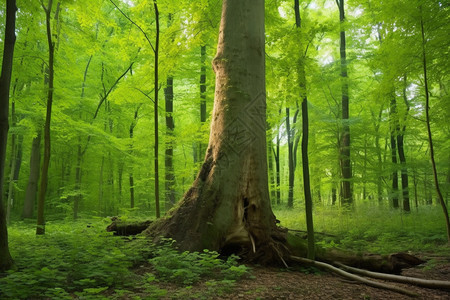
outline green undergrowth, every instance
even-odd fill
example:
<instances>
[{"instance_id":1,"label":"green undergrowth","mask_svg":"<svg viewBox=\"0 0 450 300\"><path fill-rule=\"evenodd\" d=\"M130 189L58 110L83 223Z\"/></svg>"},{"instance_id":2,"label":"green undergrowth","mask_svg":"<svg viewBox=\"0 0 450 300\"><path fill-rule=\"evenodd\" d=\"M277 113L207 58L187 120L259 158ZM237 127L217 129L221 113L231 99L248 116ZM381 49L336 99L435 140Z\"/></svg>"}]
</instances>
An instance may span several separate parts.
<instances>
[{"instance_id":1,"label":"green undergrowth","mask_svg":"<svg viewBox=\"0 0 450 300\"><path fill-rule=\"evenodd\" d=\"M359 252L367 252L385 254L402 251L408 251L439 254L450 257L450 251L447 245L445 221L440 207L432 206L421 207L408 213L393 209L361 204L352 211L340 209L336 207L321 207L317 206L314 210L314 226L316 241L323 248L336 247ZM290 229L306 230L306 225L304 209L300 207L291 210L275 207L274 212L281 225Z\"/></svg>"},{"instance_id":2,"label":"green undergrowth","mask_svg":"<svg viewBox=\"0 0 450 300\"><path fill-rule=\"evenodd\" d=\"M205 293L213 289L225 291L233 286L234 282L249 272L247 267L237 264L238 257L232 256L226 260L220 259L218 253L206 250L200 253L179 252L173 246L173 241L167 240L159 245L152 244L144 237L123 238L114 236L109 233L104 229L110 220L90 220L48 222L46 226L46 234L42 236L35 236L34 224L19 222L9 227L10 251L16 262L15 268L0 277L0 299L144 299L157 299L167 294L164 284L175 284L182 293L186 293L196 284L206 284ZM136 272L142 267L145 272Z\"/></svg>"}]
</instances>

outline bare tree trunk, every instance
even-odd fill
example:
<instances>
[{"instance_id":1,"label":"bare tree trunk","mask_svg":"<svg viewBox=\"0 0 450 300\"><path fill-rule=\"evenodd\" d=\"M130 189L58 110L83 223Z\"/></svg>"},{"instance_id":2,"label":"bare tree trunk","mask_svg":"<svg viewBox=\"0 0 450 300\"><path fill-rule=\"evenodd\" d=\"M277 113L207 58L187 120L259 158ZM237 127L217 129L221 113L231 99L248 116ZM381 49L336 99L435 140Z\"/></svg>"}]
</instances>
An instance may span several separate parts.
<instances>
[{"instance_id":1,"label":"bare tree trunk","mask_svg":"<svg viewBox=\"0 0 450 300\"><path fill-rule=\"evenodd\" d=\"M53 0L49 0L46 8L42 3L42 5L46 15L46 23L49 58L48 65L48 87L47 106L45 123L44 128L44 151L42 171L40 178L41 180L38 201L38 208L37 221L36 234L39 235L45 234L45 225L44 212L45 198L48 181L48 172L50 160L50 130L54 84L54 49L55 45L52 39L51 24L51 13Z\"/></svg>"},{"instance_id":2,"label":"bare tree trunk","mask_svg":"<svg viewBox=\"0 0 450 300\"><path fill-rule=\"evenodd\" d=\"M276 204L279 205L281 204L281 192L280 187L281 189L281 184L280 155L280 134L278 130L276 140L276 145L274 153L275 159L276 179Z\"/></svg>"},{"instance_id":3,"label":"bare tree trunk","mask_svg":"<svg viewBox=\"0 0 450 300\"><path fill-rule=\"evenodd\" d=\"M440 189L437 171L435 159L434 154L434 148L432 136L430 120L429 111L430 110L429 103L429 97L428 80L427 71L426 48L426 42L424 26L422 12L422 6L420 6L420 13L421 11L420 20L421 29L422 45L422 55L423 73L424 79L425 97L426 103L425 101L426 124L427 126L428 138L430 149L430 156L432 165L433 175L436 191L440 205L441 204L443 211L446 223L447 235L448 242L450 245L450 223L448 211L445 203Z\"/></svg>"},{"instance_id":4,"label":"bare tree trunk","mask_svg":"<svg viewBox=\"0 0 450 300\"><path fill-rule=\"evenodd\" d=\"M342 179L341 185L342 191L342 205L353 205L352 176L352 171L350 153L350 137L349 114L349 104L348 81L347 69L346 48L346 41L345 30L343 30L343 24L345 21L344 0L336 0L339 9L340 17L340 58L341 78L342 82L341 86L342 98L341 102L342 104L342 131L340 139L340 163Z\"/></svg>"},{"instance_id":5,"label":"bare tree trunk","mask_svg":"<svg viewBox=\"0 0 450 300\"><path fill-rule=\"evenodd\" d=\"M406 107L406 112L403 119L403 125L400 130L397 136L397 143L399 159L401 164L401 177L402 187L403 209L404 211L409 212L410 210L409 187L408 178L408 170L406 164L406 157L404 151L404 139L406 128L406 123L410 107L408 101L406 93L407 83L407 77L405 73L404 78L403 97Z\"/></svg>"},{"instance_id":6,"label":"bare tree trunk","mask_svg":"<svg viewBox=\"0 0 450 300\"><path fill-rule=\"evenodd\" d=\"M175 179L173 161L174 135L174 131L173 106L173 77L168 75L166 87L164 91L165 97L165 105L166 115L165 119L166 123L165 164L165 208L167 212L175 203Z\"/></svg>"},{"instance_id":7,"label":"bare tree trunk","mask_svg":"<svg viewBox=\"0 0 450 300\"><path fill-rule=\"evenodd\" d=\"M41 140L41 133L39 132L36 137L33 138L31 151L30 158L30 170L28 182L26 192L24 203L22 218L32 218L33 214L36 197L39 178L40 164L40 156L41 150L40 152Z\"/></svg>"},{"instance_id":8,"label":"bare tree trunk","mask_svg":"<svg viewBox=\"0 0 450 300\"><path fill-rule=\"evenodd\" d=\"M160 32L159 25L159 12L156 0L153 1L154 5L156 24L156 38L154 52L154 124L154 136L155 140L154 151L154 158L155 180L155 208L156 218L160 218L160 209L159 186L159 141L158 118L158 101L159 81L158 77L159 51L159 36Z\"/></svg>"},{"instance_id":9,"label":"bare tree trunk","mask_svg":"<svg viewBox=\"0 0 450 300\"><path fill-rule=\"evenodd\" d=\"M264 42L264 0L245 0L239 1L223 0L222 15L217 53L213 63L216 74L215 102L211 126L210 141L202 168L193 184L178 207L165 218L154 222L147 231L156 237L163 235L175 238L180 249L193 250L201 250L205 248L221 251L244 252L250 257L261 262L282 260L284 236L276 226L276 219L271 210L268 186L266 148L266 124Z\"/></svg>"},{"instance_id":10,"label":"bare tree trunk","mask_svg":"<svg viewBox=\"0 0 450 300\"><path fill-rule=\"evenodd\" d=\"M8 270L12 267L13 261L9 251L8 242L8 236L5 211L3 196L3 192L4 174L6 154L7 139L9 127L8 117L9 109L9 98L12 68L13 64L14 44L16 39L15 34L15 14L17 9L15 0L7 0L6 5L5 40L4 40L3 57L0 78L0 271Z\"/></svg>"},{"instance_id":11,"label":"bare tree trunk","mask_svg":"<svg viewBox=\"0 0 450 300\"><path fill-rule=\"evenodd\" d=\"M392 172L392 185L391 196L392 206L395 208L399 208L399 201L398 197L399 193L398 188L398 182L397 159L397 146L396 139L398 132L397 110L396 105L395 93L393 93L390 104L390 109L389 113L390 117L390 138L391 150Z\"/></svg>"}]
</instances>

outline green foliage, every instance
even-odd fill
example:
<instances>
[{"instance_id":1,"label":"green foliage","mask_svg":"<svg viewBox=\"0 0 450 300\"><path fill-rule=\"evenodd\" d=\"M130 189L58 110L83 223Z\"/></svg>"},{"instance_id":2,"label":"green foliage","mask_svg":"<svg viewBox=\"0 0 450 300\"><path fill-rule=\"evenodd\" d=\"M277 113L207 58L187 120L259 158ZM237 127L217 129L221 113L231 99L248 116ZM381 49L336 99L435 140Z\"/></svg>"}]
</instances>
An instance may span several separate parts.
<instances>
[{"instance_id":1,"label":"green foliage","mask_svg":"<svg viewBox=\"0 0 450 300\"><path fill-rule=\"evenodd\" d=\"M232 255L226 260L220 259L218 253L214 251L210 251L206 249L201 252L180 252L174 247L171 240L167 240L165 243L156 247L155 256L148 261L154 266L157 276L163 280L179 284L188 285L195 284L205 277L228 281L235 280L240 278L248 273L248 268L244 265L238 265L237 261L239 257Z\"/></svg>"},{"instance_id":2,"label":"green foliage","mask_svg":"<svg viewBox=\"0 0 450 300\"><path fill-rule=\"evenodd\" d=\"M34 230L26 224L20 224L10 228L10 246L17 266L15 270L10 271L6 277L0 279L0 294L4 298L18 298L22 299L39 297L52 298L58 297L67 298L71 292L76 291L88 294L97 294L112 286L122 286L130 275L129 268L132 264L133 256L128 253L123 240L112 236L104 231L104 222L93 223L84 221L76 223L47 223L47 234L43 236L35 236Z\"/></svg>"},{"instance_id":3,"label":"green foliage","mask_svg":"<svg viewBox=\"0 0 450 300\"><path fill-rule=\"evenodd\" d=\"M315 230L323 234L316 234L317 244L325 248L339 248L361 252L365 252L385 254L401 251L430 252L449 254L446 244L446 237L444 221L441 215L441 208L435 206L423 207L419 210L406 213L397 210L369 205L360 205L356 211L342 211L337 207L317 207L314 212ZM274 210L277 217L281 222L282 226L293 229L306 229L306 224L304 212L298 209L294 210Z\"/></svg>"}]
</instances>

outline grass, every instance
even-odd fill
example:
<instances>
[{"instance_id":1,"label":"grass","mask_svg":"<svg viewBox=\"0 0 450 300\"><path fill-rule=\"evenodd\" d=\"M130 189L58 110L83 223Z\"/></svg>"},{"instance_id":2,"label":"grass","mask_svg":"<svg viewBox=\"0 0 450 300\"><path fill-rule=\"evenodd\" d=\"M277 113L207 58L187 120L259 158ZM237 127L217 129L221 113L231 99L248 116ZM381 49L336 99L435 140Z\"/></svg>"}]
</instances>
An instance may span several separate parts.
<instances>
[{"instance_id":1,"label":"grass","mask_svg":"<svg viewBox=\"0 0 450 300\"><path fill-rule=\"evenodd\" d=\"M317 242L323 246L335 246L356 251L386 254L401 251L432 252L450 256L450 250L447 245L445 223L441 208L434 206L425 206L409 213L405 213L399 210L379 207L366 204L358 206L354 211L345 211L335 207L316 207L314 211L314 232L321 232L334 236L316 235ZM306 230L305 212L301 208L289 210L275 208L274 212L281 225L291 229Z\"/></svg>"},{"instance_id":2,"label":"grass","mask_svg":"<svg viewBox=\"0 0 450 300\"><path fill-rule=\"evenodd\" d=\"M236 255L225 260L219 259L219 253L206 250L201 253L178 252L172 245L172 241L168 240L160 245L155 245L145 238L129 238L117 237L105 231L109 219L89 219L76 222L68 221L60 221L48 222L46 226L46 234L42 236L35 236L34 223L17 223L9 228L10 250L16 264L15 269L10 271L0 279L0 299L73 299L74 297L82 299L121 299L125 298L142 299L157 299L166 295L168 291L159 285L175 284L181 295L193 285L206 281L205 293L214 290L226 291L232 287L235 281L248 273L248 268L238 264Z\"/></svg>"},{"instance_id":3,"label":"grass","mask_svg":"<svg viewBox=\"0 0 450 300\"><path fill-rule=\"evenodd\" d=\"M111 220L91 217L76 222L65 220L47 222L45 236L36 236L34 222L17 222L9 227L10 249L16 263L16 268L0 278L0 299L125 299L157 299L167 295L182 298L194 295L200 299L206 299L218 292L226 295L240 278L249 274L249 269L237 263L237 257L232 256L227 260L220 259L218 253L206 250L199 253L178 252L172 246L172 240L167 240L163 245L154 245L144 238L130 238L116 237L104 230ZM326 233L332 236L317 234L317 243L324 247L338 247L356 251L378 253L390 253L400 251L427 252L444 256L450 256L450 251L447 245L444 222L440 208L431 206L406 214L399 211L366 205L360 206L354 211L343 211L333 207L316 207L314 211L315 231ZM304 211L300 208L290 210L275 208L274 212L283 226L293 229L306 230Z\"/></svg>"}]
</instances>

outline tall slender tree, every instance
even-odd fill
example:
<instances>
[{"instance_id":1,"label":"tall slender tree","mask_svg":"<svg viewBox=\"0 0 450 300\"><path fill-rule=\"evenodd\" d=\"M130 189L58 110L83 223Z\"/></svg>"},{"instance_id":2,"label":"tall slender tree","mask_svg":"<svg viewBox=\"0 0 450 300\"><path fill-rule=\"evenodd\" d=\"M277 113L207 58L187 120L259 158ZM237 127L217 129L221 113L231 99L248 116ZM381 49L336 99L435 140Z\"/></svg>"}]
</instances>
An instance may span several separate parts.
<instances>
[{"instance_id":1,"label":"tall slender tree","mask_svg":"<svg viewBox=\"0 0 450 300\"><path fill-rule=\"evenodd\" d=\"M434 147L431 128L430 120L430 116L429 112L430 108L429 102L430 102L428 82L428 74L426 50L426 45L427 41L426 39L424 23L423 16L423 10L421 5L420 8L420 25L422 45L422 62L424 83L425 103L426 126L427 128L428 139L430 150L430 156L432 167L436 193L437 193L439 202L442 208L444 215L446 224L447 236L448 243L450 244L450 221L448 212L440 187L438 177L436 164L435 160Z\"/></svg>"},{"instance_id":2,"label":"tall slender tree","mask_svg":"<svg viewBox=\"0 0 450 300\"><path fill-rule=\"evenodd\" d=\"M314 231L312 207L313 203L311 194L310 181L309 158L308 152L309 132L308 100L306 90L305 61L305 57L303 56L302 33L302 28L299 4L299 0L294 0L295 17L297 30L299 31L300 51L302 51L298 63L299 81L302 100L302 142L301 146L302 150L302 160L303 182L305 202L305 210L307 225L308 251L307 255L309 259L315 259L315 244Z\"/></svg>"},{"instance_id":3,"label":"tall slender tree","mask_svg":"<svg viewBox=\"0 0 450 300\"><path fill-rule=\"evenodd\" d=\"M341 196L342 204L347 205L353 204L352 177L352 170L350 152L350 136L349 113L349 98L348 75L347 68L346 45L345 17L344 0L336 0L336 3L339 9L340 31L340 48L341 92L342 128L339 145L340 157L341 179Z\"/></svg>"},{"instance_id":4,"label":"tall slender tree","mask_svg":"<svg viewBox=\"0 0 450 300\"><path fill-rule=\"evenodd\" d=\"M0 76L0 272L11 268L13 264L13 260L9 252L8 237L5 209L3 197L4 174L6 154L7 139L9 127L8 115L9 111L9 99L11 79L11 75L13 66L14 46L16 38L15 33L15 22L16 18L15 14L17 9L15 0L7 0L6 5L6 11L5 34L3 53L2 64Z\"/></svg>"}]
</instances>

